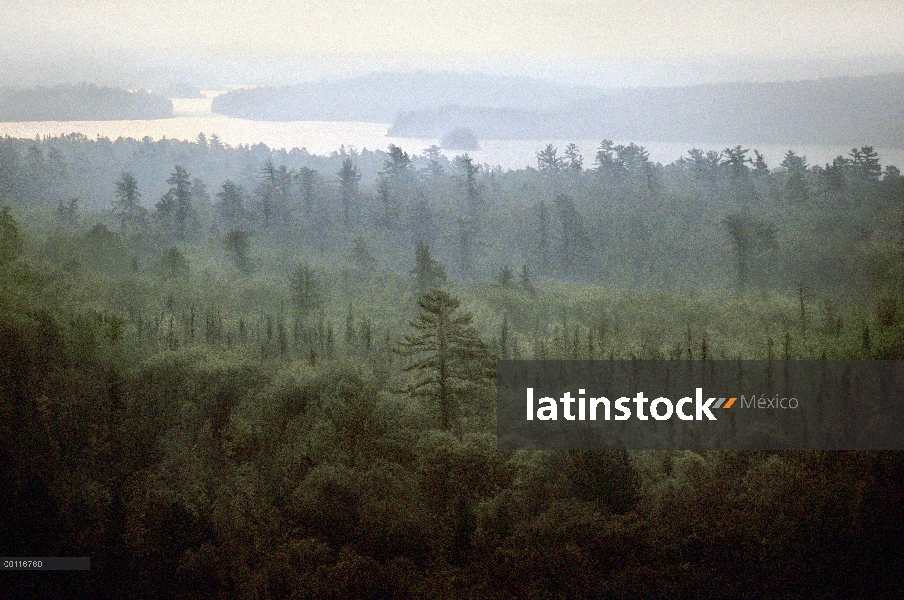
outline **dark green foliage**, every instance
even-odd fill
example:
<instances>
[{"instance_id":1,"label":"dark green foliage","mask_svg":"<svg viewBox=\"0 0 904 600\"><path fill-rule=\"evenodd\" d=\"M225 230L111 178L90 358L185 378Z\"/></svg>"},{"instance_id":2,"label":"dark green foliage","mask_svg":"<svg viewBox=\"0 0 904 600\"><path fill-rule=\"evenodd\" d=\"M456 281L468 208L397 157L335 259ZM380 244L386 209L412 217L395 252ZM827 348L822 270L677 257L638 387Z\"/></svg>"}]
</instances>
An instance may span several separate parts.
<instances>
[{"instance_id":1,"label":"dark green foliage","mask_svg":"<svg viewBox=\"0 0 904 600\"><path fill-rule=\"evenodd\" d=\"M223 225L231 230L238 228L246 221L246 214L245 199L246 193L242 187L229 180L223 182L222 189L216 194L217 204L216 208L219 216L219 220Z\"/></svg>"},{"instance_id":2,"label":"dark green foliage","mask_svg":"<svg viewBox=\"0 0 904 600\"><path fill-rule=\"evenodd\" d=\"M776 227L772 224L759 221L749 215L741 213L731 213L724 218L723 223L734 251L737 287L741 291L746 290L759 257L775 249L776 241Z\"/></svg>"},{"instance_id":3,"label":"dark green foliage","mask_svg":"<svg viewBox=\"0 0 904 600\"><path fill-rule=\"evenodd\" d=\"M353 243L353 247L349 256L350 260L355 267L361 277L368 279L373 275L376 269L377 262L371 252L365 239L361 238L356 238Z\"/></svg>"},{"instance_id":4,"label":"dark green foliage","mask_svg":"<svg viewBox=\"0 0 904 600\"><path fill-rule=\"evenodd\" d=\"M411 272L415 280L415 288L419 299L424 297L430 292L436 289L444 284L446 280L445 268L431 257L429 247L425 242L417 241L415 249L415 265Z\"/></svg>"},{"instance_id":5,"label":"dark green foliage","mask_svg":"<svg viewBox=\"0 0 904 600\"><path fill-rule=\"evenodd\" d=\"M866 180L878 181L881 175L882 170L879 161L878 153L870 146L865 146L859 149L855 148L851 150L849 162L850 168L855 178Z\"/></svg>"},{"instance_id":6,"label":"dark green foliage","mask_svg":"<svg viewBox=\"0 0 904 600\"><path fill-rule=\"evenodd\" d=\"M350 158L345 158L338 173L339 185L343 211L343 223L346 229L350 227L353 216L357 210L356 204L359 194L359 183L361 178L361 174Z\"/></svg>"},{"instance_id":7,"label":"dark green foliage","mask_svg":"<svg viewBox=\"0 0 904 600\"><path fill-rule=\"evenodd\" d=\"M611 451L571 451L564 454L562 458L564 473L571 481L573 493L576 497L586 501L598 503L613 513L622 514L632 510L636 504L639 492L638 478L627 452Z\"/></svg>"},{"instance_id":8,"label":"dark green foliage","mask_svg":"<svg viewBox=\"0 0 904 600\"><path fill-rule=\"evenodd\" d=\"M78 219L79 207L79 202L78 198L72 198L65 202L65 203L61 200L58 204L56 212L56 216L60 222L70 226L76 223Z\"/></svg>"},{"instance_id":9,"label":"dark green foliage","mask_svg":"<svg viewBox=\"0 0 904 600\"><path fill-rule=\"evenodd\" d=\"M161 277L165 279L174 279L187 276L190 270L189 262L177 247L170 247L163 255L158 264L158 271Z\"/></svg>"},{"instance_id":10,"label":"dark green foliage","mask_svg":"<svg viewBox=\"0 0 904 600\"><path fill-rule=\"evenodd\" d=\"M550 258L550 222L549 213L546 204L541 201L538 207L538 221L537 244L537 249L541 272L542 275L549 268Z\"/></svg>"},{"instance_id":11,"label":"dark green foliage","mask_svg":"<svg viewBox=\"0 0 904 600\"><path fill-rule=\"evenodd\" d=\"M413 380L404 387L405 392L416 398L425 398L439 409L441 430L449 430L456 421L462 394L473 393L473 388L488 384L493 372L490 355L474 329L469 327L472 317L468 314L457 314L460 301L439 289L426 294L419 302L420 311L416 319L409 324L418 332L413 335L406 335L395 350L399 355L416 358L414 362L404 369L413 374Z\"/></svg>"},{"instance_id":12,"label":"dark green foliage","mask_svg":"<svg viewBox=\"0 0 904 600\"><path fill-rule=\"evenodd\" d=\"M173 235L179 241L185 240L190 221L194 214L191 181L189 174L182 166L176 165L174 171L165 182L171 186L169 190L156 205L155 218L165 233Z\"/></svg>"},{"instance_id":13,"label":"dark green foliage","mask_svg":"<svg viewBox=\"0 0 904 600\"><path fill-rule=\"evenodd\" d=\"M586 267L591 241L584 225L584 219L577 209L572 199L565 195L561 194L555 197L555 204L559 219L561 240L558 249L558 263L561 267L561 273L566 276L573 275L583 272Z\"/></svg>"},{"instance_id":14,"label":"dark green foliage","mask_svg":"<svg viewBox=\"0 0 904 600\"><path fill-rule=\"evenodd\" d=\"M477 236L478 231L473 222L463 219L458 219L458 260L459 272L462 278L466 280L474 278L475 272L475 255Z\"/></svg>"},{"instance_id":15,"label":"dark green foliage","mask_svg":"<svg viewBox=\"0 0 904 600\"><path fill-rule=\"evenodd\" d=\"M276 166L268 159L261 170L261 179L255 194L258 217L262 227L265 231L285 226L288 213L289 194L292 177L285 165Z\"/></svg>"},{"instance_id":16,"label":"dark green foliage","mask_svg":"<svg viewBox=\"0 0 904 600\"><path fill-rule=\"evenodd\" d=\"M809 199L809 188L806 175L808 168L805 157L797 156L793 151L789 150L786 154L781 164L781 168L787 176L787 180L785 184L785 191L787 198L793 202L800 203L806 203Z\"/></svg>"},{"instance_id":17,"label":"dark green foliage","mask_svg":"<svg viewBox=\"0 0 904 600\"><path fill-rule=\"evenodd\" d=\"M479 171L479 166L474 164L473 160L467 153L456 158L456 166L461 170L466 201L465 205L464 218L471 220L479 218L482 205L481 192L481 188L477 178Z\"/></svg>"},{"instance_id":18,"label":"dark green foliage","mask_svg":"<svg viewBox=\"0 0 904 600\"><path fill-rule=\"evenodd\" d=\"M904 462L898 452L499 452L493 432L494 359L760 358L903 359L904 337L900 174L888 167L877 177L875 151L865 147L832 165L810 168L794 154L775 173L741 147L710 153L695 151L671 166L654 165L640 146L602 143L594 171L584 170L573 146L557 166L513 172L456 167L434 149L423 161L396 148L387 153L339 153L331 159L262 148L228 149L210 136L191 143L0 140L0 197L14 207L0 210L0 544L3 555L91 555L92 570L74 591L64 579L9 577L2 590L10 597L220 598L897 597L900 585ZM178 188L186 183L192 210L178 248L175 228L145 229L103 209L125 163L150 197L172 188L173 228ZM52 212L61 197L92 199L73 166L100 149L119 159L100 187L104 196L81 205L78 218L64 223ZM360 185L346 215L341 183L317 175L337 172L349 160L348 180ZM209 210L204 187L188 170L211 183L226 181ZM441 263L459 260L461 278L447 277ZM185 164L184 175L165 183L172 163ZM412 278L421 303L410 324ZM234 181L261 183L250 199ZM746 286L743 295L725 294L733 280ZM481 235L468 240L473 209ZM222 269L225 254L244 277ZM510 265L523 265L515 282Z\"/></svg>"},{"instance_id":19,"label":"dark green foliage","mask_svg":"<svg viewBox=\"0 0 904 600\"><path fill-rule=\"evenodd\" d=\"M84 247L81 253L81 264L98 272L109 274L127 272L130 268L132 256L128 253L120 235L112 232L103 224L97 223L84 236Z\"/></svg>"},{"instance_id":20,"label":"dark green foliage","mask_svg":"<svg viewBox=\"0 0 904 600\"><path fill-rule=\"evenodd\" d=\"M583 159L576 144L570 142L567 146L564 152L567 161L564 167L571 172L578 173L583 170Z\"/></svg>"},{"instance_id":21,"label":"dark green foliage","mask_svg":"<svg viewBox=\"0 0 904 600\"><path fill-rule=\"evenodd\" d=\"M119 219L122 230L138 225L143 225L147 212L140 204L141 195L138 189L137 181L132 173L128 172L123 172L120 178L115 185L115 193L116 199L114 205L114 209Z\"/></svg>"},{"instance_id":22,"label":"dark green foliage","mask_svg":"<svg viewBox=\"0 0 904 600\"><path fill-rule=\"evenodd\" d=\"M548 144L545 148L537 153L538 171L549 176L553 176L559 174L563 168L563 159L558 156L558 151L552 144Z\"/></svg>"},{"instance_id":23,"label":"dark green foliage","mask_svg":"<svg viewBox=\"0 0 904 600\"><path fill-rule=\"evenodd\" d=\"M21 255L23 248L23 243L20 235L18 226L8 206L4 206L0 211L0 267L4 266L13 262Z\"/></svg>"},{"instance_id":24,"label":"dark green foliage","mask_svg":"<svg viewBox=\"0 0 904 600\"><path fill-rule=\"evenodd\" d=\"M497 276L497 280L502 287L506 288L510 286L514 278L513 273L511 269L508 265L504 265L500 270Z\"/></svg>"},{"instance_id":25,"label":"dark green foliage","mask_svg":"<svg viewBox=\"0 0 904 600\"><path fill-rule=\"evenodd\" d=\"M240 229L236 229L229 232L226 236L223 242L224 248L231 261L237 270L244 274L248 274L253 270L248 255L248 233Z\"/></svg>"},{"instance_id":26,"label":"dark green foliage","mask_svg":"<svg viewBox=\"0 0 904 600\"><path fill-rule=\"evenodd\" d=\"M317 207L317 197L316 197L319 174L314 170L308 167L302 167L297 174L299 184L301 192L301 198L303 213L310 218L319 207ZM280 166L280 178L285 177L285 166Z\"/></svg>"},{"instance_id":27,"label":"dark green foliage","mask_svg":"<svg viewBox=\"0 0 904 600\"><path fill-rule=\"evenodd\" d=\"M293 271L290 278L290 285L293 305L298 315L304 317L309 315L320 307L323 300L322 291L322 284L315 274L312 268L306 264L302 264L297 266Z\"/></svg>"}]
</instances>

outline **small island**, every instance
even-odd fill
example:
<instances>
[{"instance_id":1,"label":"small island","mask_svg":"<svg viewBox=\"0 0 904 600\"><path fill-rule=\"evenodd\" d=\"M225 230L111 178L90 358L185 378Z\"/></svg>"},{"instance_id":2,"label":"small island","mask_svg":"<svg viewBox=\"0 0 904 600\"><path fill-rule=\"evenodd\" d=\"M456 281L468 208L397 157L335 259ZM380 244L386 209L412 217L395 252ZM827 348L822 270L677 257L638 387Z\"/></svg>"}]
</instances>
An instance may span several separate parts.
<instances>
[{"instance_id":1,"label":"small island","mask_svg":"<svg viewBox=\"0 0 904 600\"><path fill-rule=\"evenodd\" d=\"M444 149L462 151L474 151L481 150L477 138L471 130L465 127L457 127L442 137L440 141L440 146Z\"/></svg>"}]
</instances>

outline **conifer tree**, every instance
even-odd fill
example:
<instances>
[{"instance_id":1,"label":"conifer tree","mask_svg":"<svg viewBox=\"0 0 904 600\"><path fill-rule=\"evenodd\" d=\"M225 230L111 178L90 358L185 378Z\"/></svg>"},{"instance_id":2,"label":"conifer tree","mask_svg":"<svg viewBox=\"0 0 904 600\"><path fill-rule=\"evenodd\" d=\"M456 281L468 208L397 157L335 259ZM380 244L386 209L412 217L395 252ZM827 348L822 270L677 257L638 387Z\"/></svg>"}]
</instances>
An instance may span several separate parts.
<instances>
[{"instance_id":1,"label":"conifer tree","mask_svg":"<svg viewBox=\"0 0 904 600\"><path fill-rule=\"evenodd\" d=\"M511 269L508 265L504 265L500 270L497 275L497 279L501 287L506 288L510 286L513 279L514 279L514 275Z\"/></svg>"},{"instance_id":2,"label":"conifer tree","mask_svg":"<svg viewBox=\"0 0 904 600\"><path fill-rule=\"evenodd\" d=\"M17 223L12 216L8 206L4 206L0 211L0 266L14 262L22 254L23 244Z\"/></svg>"},{"instance_id":3,"label":"conifer tree","mask_svg":"<svg viewBox=\"0 0 904 600\"><path fill-rule=\"evenodd\" d=\"M242 273L247 274L251 272L251 265L247 256L248 246L248 235L244 230L238 229L233 229L227 235L224 240L224 248L234 266Z\"/></svg>"},{"instance_id":4,"label":"conifer tree","mask_svg":"<svg viewBox=\"0 0 904 600\"><path fill-rule=\"evenodd\" d=\"M193 216L191 179L185 168L176 165L174 171L166 181L172 188L161 198L156 207L156 218L161 221L164 227L172 230L178 240L184 240L190 218Z\"/></svg>"},{"instance_id":5,"label":"conifer tree","mask_svg":"<svg viewBox=\"0 0 904 600\"><path fill-rule=\"evenodd\" d=\"M231 230L241 228L244 223L246 216L244 202L245 196L245 192L243 188L229 179L222 184L222 189L215 195L218 201L216 207L220 224L226 230Z\"/></svg>"},{"instance_id":6,"label":"conifer tree","mask_svg":"<svg viewBox=\"0 0 904 600\"><path fill-rule=\"evenodd\" d=\"M426 243L419 241L416 244L415 257L415 265L410 274L415 278L416 291L419 299L423 298L432 290L446 281L446 275L444 267L431 257L429 247Z\"/></svg>"},{"instance_id":7,"label":"conifer tree","mask_svg":"<svg viewBox=\"0 0 904 600\"><path fill-rule=\"evenodd\" d=\"M520 281L520 285L523 290L527 292L532 293L535 291L531 280L532 275L530 271L529 266L525 263L523 266L519 277Z\"/></svg>"},{"instance_id":8,"label":"conifer tree","mask_svg":"<svg viewBox=\"0 0 904 600\"><path fill-rule=\"evenodd\" d=\"M312 268L305 264L296 267L290 278L290 284L294 306L299 317L304 317L321 306L323 298L322 295L322 287Z\"/></svg>"},{"instance_id":9,"label":"conifer tree","mask_svg":"<svg viewBox=\"0 0 904 600\"><path fill-rule=\"evenodd\" d=\"M359 192L359 182L361 178L361 174L358 169L350 158L345 158L342 164L342 168L338 171L339 188L343 212L343 223L345 228L348 229L350 225L354 205L357 200Z\"/></svg>"},{"instance_id":10,"label":"conifer tree","mask_svg":"<svg viewBox=\"0 0 904 600\"><path fill-rule=\"evenodd\" d=\"M489 384L495 373L490 353L475 330L470 326L472 319L469 313L458 314L459 300L440 290L434 290L419 301L420 311L416 319L408 323L416 332L399 341L394 352L402 356L414 357L415 361L404 369L414 377L403 390L414 398L424 398L438 407L440 415L440 425L443 430L449 430L455 422L458 404L465 395Z\"/></svg>"},{"instance_id":11,"label":"conifer tree","mask_svg":"<svg viewBox=\"0 0 904 600\"><path fill-rule=\"evenodd\" d=\"M136 224L144 218L146 211L140 204L140 199L141 195L138 189L137 181L133 174L129 172L123 172L120 178L115 184L115 190L116 200L114 204L114 210L117 214L119 218L122 230L126 230L130 226Z\"/></svg>"}]
</instances>

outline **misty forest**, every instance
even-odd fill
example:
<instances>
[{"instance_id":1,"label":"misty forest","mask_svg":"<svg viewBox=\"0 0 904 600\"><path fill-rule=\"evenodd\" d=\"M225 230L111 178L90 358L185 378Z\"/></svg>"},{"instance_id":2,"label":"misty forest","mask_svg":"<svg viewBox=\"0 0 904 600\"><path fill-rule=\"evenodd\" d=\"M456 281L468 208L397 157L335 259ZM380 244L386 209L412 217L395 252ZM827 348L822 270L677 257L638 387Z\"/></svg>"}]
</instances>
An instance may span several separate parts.
<instances>
[{"instance_id":1,"label":"misty forest","mask_svg":"<svg viewBox=\"0 0 904 600\"><path fill-rule=\"evenodd\" d=\"M5 573L0 586L24 597L167 598L652 598L895 597L900 588L904 531L904 457L894 452L497 451L494 367L500 359L904 359L904 176L867 145L820 165L791 150L775 165L754 148L692 149L672 164L653 163L643 146L603 140L596 148L546 146L529 169L503 170L439 150L339 148L329 156L224 143L214 134L192 141L111 139L71 136L0 140L0 533L6 556L91 556L91 572Z\"/></svg>"}]
</instances>

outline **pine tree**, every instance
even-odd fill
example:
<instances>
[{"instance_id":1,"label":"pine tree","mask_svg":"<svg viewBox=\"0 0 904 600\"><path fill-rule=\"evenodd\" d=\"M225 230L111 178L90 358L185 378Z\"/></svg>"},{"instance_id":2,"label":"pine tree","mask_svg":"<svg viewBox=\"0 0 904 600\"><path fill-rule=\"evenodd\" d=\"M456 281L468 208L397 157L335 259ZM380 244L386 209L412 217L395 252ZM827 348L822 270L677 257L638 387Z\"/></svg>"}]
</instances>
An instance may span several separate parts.
<instances>
[{"instance_id":1,"label":"pine tree","mask_svg":"<svg viewBox=\"0 0 904 600\"><path fill-rule=\"evenodd\" d=\"M538 212L539 227L538 236L538 245L540 264L541 275L545 273L549 265L550 228L549 219L549 213L545 203L542 200L539 205Z\"/></svg>"},{"instance_id":2,"label":"pine tree","mask_svg":"<svg viewBox=\"0 0 904 600\"><path fill-rule=\"evenodd\" d=\"M616 156L616 147L612 140L605 139L601 143L597 151L595 162L597 173L605 177L619 181L626 173L625 167L621 160Z\"/></svg>"},{"instance_id":3,"label":"pine tree","mask_svg":"<svg viewBox=\"0 0 904 600\"><path fill-rule=\"evenodd\" d=\"M319 173L315 170L304 166L299 169L297 176L301 192L302 207L305 215L310 219L317 211L317 188L319 177Z\"/></svg>"},{"instance_id":4,"label":"pine tree","mask_svg":"<svg viewBox=\"0 0 904 600\"><path fill-rule=\"evenodd\" d=\"M216 207L220 224L225 230L230 230L240 228L244 223L246 215L245 212L244 200L246 195L244 189L230 180L226 180L222 185L222 189L215 195L218 201Z\"/></svg>"},{"instance_id":5,"label":"pine tree","mask_svg":"<svg viewBox=\"0 0 904 600\"><path fill-rule=\"evenodd\" d=\"M733 179L744 179L749 173L749 168L746 166L753 161L747 156L749 149L744 149L740 144L732 148L726 148L722 153L724 157L722 164L728 171Z\"/></svg>"},{"instance_id":6,"label":"pine tree","mask_svg":"<svg viewBox=\"0 0 904 600\"><path fill-rule=\"evenodd\" d=\"M568 195L560 194L555 197L556 209L559 217L561 240L558 250L558 263L563 273L569 275L578 272L581 265L581 259L587 257L592 243L584 225L584 220L572 199Z\"/></svg>"},{"instance_id":7,"label":"pine tree","mask_svg":"<svg viewBox=\"0 0 904 600\"><path fill-rule=\"evenodd\" d=\"M499 355L501 360L507 360L510 358L509 353L509 339L507 315L504 315L502 324L500 329L499 340Z\"/></svg>"},{"instance_id":8,"label":"pine tree","mask_svg":"<svg viewBox=\"0 0 904 600\"><path fill-rule=\"evenodd\" d=\"M277 170L271 161L267 160L262 170L263 179L257 190L258 200L263 221L263 225L264 229L268 229L271 225L275 213L276 195L276 190L278 186L278 181Z\"/></svg>"},{"instance_id":9,"label":"pine tree","mask_svg":"<svg viewBox=\"0 0 904 600\"><path fill-rule=\"evenodd\" d=\"M419 241L416 243L415 256L415 265L410 273L415 279L415 285L417 294L419 299L424 298L427 294L446 281L446 274L443 266L431 257L429 247L426 243Z\"/></svg>"},{"instance_id":10,"label":"pine tree","mask_svg":"<svg viewBox=\"0 0 904 600\"><path fill-rule=\"evenodd\" d=\"M580 173L583 169L583 158L576 144L570 142L566 147L564 153L567 158L567 162L566 167L568 171L575 173Z\"/></svg>"},{"instance_id":11,"label":"pine tree","mask_svg":"<svg viewBox=\"0 0 904 600\"><path fill-rule=\"evenodd\" d=\"M441 161L444 158L441 152L441 148L436 145L432 145L424 150L424 155L429 161L429 165L426 170L428 179L437 180L444 175L444 170Z\"/></svg>"},{"instance_id":12,"label":"pine tree","mask_svg":"<svg viewBox=\"0 0 904 600\"><path fill-rule=\"evenodd\" d=\"M170 247L163 255L158 265L158 270L161 276L165 279L174 279L187 276L190 271L189 262L179 250L177 247Z\"/></svg>"},{"instance_id":13,"label":"pine tree","mask_svg":"<svg viewBox=\"0 0 904 600\"><path fill-rule=\"evenodd\" d=\"M848 163L855 176L864 180L869 180L878 181L881 175L882 170L879 161L878 153L870 146L865 146L859 149L852 149Z\"/></svg>"},{"instance_id":14,"label":"pine tree","mask_svg":"<svg viewBox=\"0 0 904 600\"><path fill-rule=\"evenodd\" d=\"M358 276L364 279L370 279L377 267L377 262L370 251L366 239L358 237L354 240L352 249L349 255L349 259L358 273Z\"/></svg>"},{"instance_id":15,"label":"pine tree","mask_svg":"<svg viewBox=\"0 0 904 600\"><path fill-rule=\"evenodd\" d=\"M277 168L269 159L261 170L262 180L257 188L258 204L261 214L264 230L279 226L286 226L288 222L289 202L289 192L292 179L292 175L283 164Z\"/></svg>"},{"instance_id":16,"label":"pine tree","mask_svg":"<svg viewBox=\"0 0 904 600\"><path fill-rule=\"evenodd\" d=\"M166 181L171 186L170 190L163 196L156 206L156 218L161 221L164 227L172 230L178 240L184 240L190 218L193 217L191 183L191 179L185 168L176 165L174 171Z\"/></svg>"},{"instance_id":17,"label":"pine tree","mask_svg":"<svg viewBox=\"0 0 904 600\"><path fill-rule=\"evenodd\" d=\"M506 288L510 286L513 279L514 279L514 275L511 269L508 265L504 265L500 270L497 275L497 279L501 287Z\"/></svg>"},{"instance_id":18,"label":"pine tree","mask_svg":"<svg viewBox=\"0 0 904 600\"><path fill-rule=\"evenodd\" d=\"M322 294L321 283L315 275L313 269L304 264L296 267L290 278L290 285L292 292L292 298L298 317L303 318L322 305Z\"/></svg>"},{"instance_id":19,"label":"pine tree","mask_svg":"<svg viewBox=\"0 0 904 600\"><path fill-rule=\"evenodd\" d=\"M520 285L523 290L529 293L533 293L535 291L531 280L532 275L530 271L529 266L525 263L522 268L520 275Z\"/></svg>"},{"instance_id":20,"label":"pine tree","mask_svg":"<svg viewBox=\"0 0 904 600\"><path fill-rule=\"evenodd\" d=\"M463 278L469 279L474 277L474 253L477 235L477 231L472 222L462 219L458 219L458 232L459 270Z\"/></svg>"},{"instance_id":21,"label":"pine tree","mask_svg":"<svg viewBox=\"0 0 904 600\"><path fill-rule=\"evenodd\" d=\"M391 143L388 148L389 150L389 157L384 161L383 168L383 173L387 175L394 184L404 183L404 181L409 176L412 163L410 156L399 147Z\"/></svg>"},{"instance_id":22,"label":"pine tree","mask_svg":"<svg viewBox=\"0 0 904 600\"><path fill-rule=\"evenodd\" d=\"M457 404L466 393L488 385L495 374L490 354L477 333L470 325L472 318L470 314L456 314L460 304L459 300L440 290L436 290L426 295L419 303L420 312L415 320L408 323L417 331L414 335L406 335L393 351L403 356L416 358L415 362L406 367L405 371L413 374L413 380L403 390L414 398L424 398L436 405L440 413L440 425L443 430L449 430L456 419Z\"/></svg>"},{"instance_id":23,"label":"pine tree","mask_svg":"<svg viewBox=\"0 0 904 600\"><path fill-rule=\"evenodd\" d=\"M251 273L251 266L247 256L248 246L248 235L244 230L238 229L233 229L227 235L224 240L224 248L233 264L241 273L246 274Z\"/></svg>"},{"instance_id":24,"label":"pine tree","mask_svg":"<svg viewBox=\"0 0 904 600\"><path fill-rule=\"evenodd\" d=\"M144 218L146 211L140 204L140 199L141 195L138 189L137 181L133 174L129 172L123 172L120 178L115 184L115 190L116 200L114 204L114 210L119 218L122 230L126 230L130 226L137 224Z\"/></svg>"},{"instance_id":25,"label":"pine tree","mask_svg":"<svg viewBox=\"0 0 904 600\"><path fill-rule=\"evenodd\" d=\"M552 176L561 173L564 166L564 162L562 158L558 156L557 149L552 144L548 144L544 150L537 152L538 169L541 173Z\"/></svg>"},{"instance_id":26,"label":"pine tree","mask_svg":"<svg viewBox=\"0 0 904 600\"><path fill-rule=\"evenodd\" d=\"M413 176L412 162L410 156L399 147L390 143L388 158L384 161L382 170L380 171L377 186L377 194L380 202L383 206L383 213L381 217L381 224L388 229L393 230L398 226L399 207L406 204L405 200L412 194Z\"/></svg>"},{"instance_id":27,"label":"pine tree","mask_svg":"<svg viewBox=\"0 0 904 600\"><path fill-rule=\"evenodd\" d=\"M462 174L466 198L466 209L464 212L466 218L473 221L479 218L482 206L481 189L477 179L480 167L474 164L473 159L467 153L456 157L455 161Z\"/></svg>"},{"instance_id":28,"label":"pine tree","mask_svg":"<svg viewBox=\"0 0 904 600\"><path fill-rule=\"evenodd\" d=\"M382 213L379 218L379 224L390 230L395 229L398 210L396 202L392 194L389 179L381 174L377 182L377 196L382 209Z\"/></svg>"},{"instance_id":29,"label":"pine tree","mask_svg":"<svg viewBox=\"0 0 904 600\"><path fill-rule=\"evenodd\" d=\"M56 215L59 220L68 225L72 225L76 223L78 219L79 209L79 198L72 198L64 203L61 199L59 202L56 211Z\"/></svg>"},{"instance_id":30,"label":"pine tree","mask_svg":"<svg viewBox=\"0 0 904 600\"><path fill-rule=\"evenodd\" d=\"M769 168L766 162L764 155L760 153L757 149L754 149L754 158L753 162L754 174L759 177L763 177L769 175Z\"/></svg>"},{"instance_id":31,"label":"pine tree","mask_svg":"<svg viewBox=\"0 0 904 600\"><path fill-rule=\"evenodd\" d=\"M346 230L350 227L352 213L359 193L359 183L361 175L358 169L350 158L345 158L342 164L342 168L338 171L339 188L343 211L343 223Z\"/></svg>"},{"instance_id":32,"label":"pine tree","mask_svg":"<svg viewBox=\"0 0 904 600\"><path fill-rule=\"evenodd\" d=\"M12 216L8 206L4 206L0 211L0 267L13 262L22 254L23 248L23 244L17 223Z\"/></svg>"}]
</instances>

